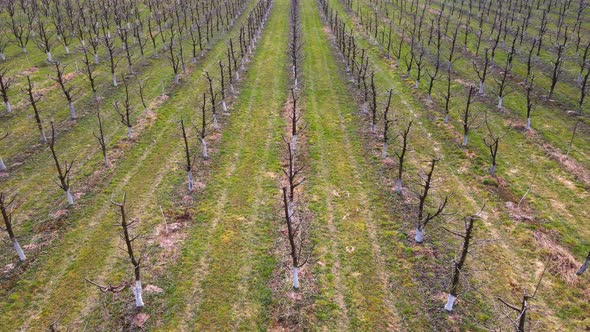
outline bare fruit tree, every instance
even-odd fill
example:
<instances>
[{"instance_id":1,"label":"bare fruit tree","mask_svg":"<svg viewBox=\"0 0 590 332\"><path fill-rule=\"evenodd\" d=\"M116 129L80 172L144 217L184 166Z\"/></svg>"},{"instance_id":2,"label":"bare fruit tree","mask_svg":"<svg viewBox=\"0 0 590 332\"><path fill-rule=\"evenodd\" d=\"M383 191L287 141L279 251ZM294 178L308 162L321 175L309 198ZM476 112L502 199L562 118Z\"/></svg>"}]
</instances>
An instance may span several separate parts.
<instances>
[{"instance_id":1,"label":"bare fruit tree","mask_svg":"<svg viewBox=\"0 0 590 332\"><path fill-rule=\"evenodd\" d=\"M15 251L16 251L21 262L26 260L26 257L15 235L13 228L12 218L15 211L18 207L16 201L16 194L9 198L9 195L1 191L0 196L0 210L4 223L5 228L4 229L7 233Z\"/></svg>"},{"instance_id":2,"label":"bare fruit tree","mask_svg":"<svg viewBox=\"0 0 590 332\"><path fill-rule=\"evenodd\" d=\"M56 133L53 121L51 121L51 137L49 141L49 146L56 168L58 175L57 177L59 181L58 186L65 192L69 207L74 205L74 199L70 189L70 175L73 164L73 162L64 161L62 164L59 160L55 148Z\"/></svg>"},{"instance_id":3,"label":"bare fruit tree","mask_svg":"<svg viewBox=\"0 0 590 332\"><path fill-rule=\"evenodd\" d=\"M14 82L14 78L12 77L8 77L7 74L8 69L0 67L0 96L1 96L5 106L5 109L7 113L11 113L13 111L12 110L8 95L8 92L10 88Z\"/></svg>"},{"instance_id":4,"label":"bare fruit tree","mask_svg":"<svg viewBox=\"0 0 590 332\"><path fill-rule=\"evenodd\" d=\"M419 176L422 182L418 184L422 189L419 195L419 201L417 223L415 239L415 243L422 243L426 226L441 215L447 204L448 200L448 196L445 196L443 200L438 205L433 212L427 211L428 209L427 205L430 192L433 185L433 175L436 163L440 160L436 159L432 159L430 163L430 168L428 172Z\"/></svg>"}]
</instances>

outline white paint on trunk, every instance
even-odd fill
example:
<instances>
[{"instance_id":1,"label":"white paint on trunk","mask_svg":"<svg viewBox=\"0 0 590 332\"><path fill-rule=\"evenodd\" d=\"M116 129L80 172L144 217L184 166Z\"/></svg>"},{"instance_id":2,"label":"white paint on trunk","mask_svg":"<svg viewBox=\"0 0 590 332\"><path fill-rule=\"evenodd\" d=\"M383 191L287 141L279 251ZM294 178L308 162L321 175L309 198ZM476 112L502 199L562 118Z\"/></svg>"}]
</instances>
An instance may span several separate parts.
<instances>
[{"instance_id":1,"label":"white paint on trunk","mask_svg":"<svg viewBox=\"0 0 590 332\"><path fill-rule=\"evenodd\" d=\"M419 80L416 80L415 85L415 89L419 89Z\"/></svg>"},{"instance_id":2,"label":"white paint on trunk","mask_svg":"<svg viewBox=\"0 0 590 332\"><path fill-rule=\"evenodd\" d=\"M448 112L445 116L444 123L447 124L448 124L449 120L449 115Z\"/></svg>"},{"instance_id":3,"label":"white paint on trunk","mask_svg":"<svg viewBox=\"0 0 590 332\"><path fill-rule=\"evenodd\" d=\"M68 104L70 112L70 118L71 120L75 120L76 118L76 113L75 108L72 102L70 101Z\"/></svg>"},{"instance_id":4,"label":"white paint on trunk","mask_svg":"<svg viewBox=\"0 0 590 332\"><path fill-rule=\"evenodd\" d=\"M218 129L219 127L217 118L217 114L213 114L213 127L214 129Z\"/></svg>"},{"instance_id":5,"label":"white paint on trunk","mask_svg":"<svg viewBox=\"0 0 590 332\"><path fill-rule=\"evenodd\" d=\"M469 135L465 134L464 133L463 138L462 146L467 146L468 142L468 136Z\"/></svg>"},{"instance_id":6,"label":"white paint on trunk","mask_svg":"<svg viewBox=\"0 0 590 332\"><path fill-rule=\"evenodd\" d=\"M174 76L174 82L175 84L179 84L179 76L180 75L176 74Z\"/></svg>"},{"instance_id":7,"label":"white paint on trunk","mask_svg":"<svg viewBox=\"0 0 590 332\"><path fill-rule=\"evenodd\" d=\"M402 179L400 178L398 178L396 182L396 190L398 194L402 194Z\"/></svg>"},{"instance_id":8,"label":"white paint on trunk","mask_svg":"<svg viewBox=\"0 0 590 332\"><path fill-rule=\"evenodd\" d=\"M7 167L4 162L2 158L0 156L0 171L6 171L7 169Z\"/></svg>"},{"instance_id":9,"label":"white paint on trunk","mask_svg":"<svg viewBox=\"0 0 590 332\"><path fill-rule=\"evenodd\" d=\"M494 176L495 174L496 165L492 165L490 169L490 175Z\"/></svg>"},{"instance_id":10,"label":"white paint on trunk","mask_svg":"<svg viewBox=\"0 0 590 332\"><path fill-rule=\"evenodd\" d=\"M584 263L577 272L576 274L578 275L582 275L587 269L588 266L590 262L590 258L586 258L585 262Z\"/></svg>"},{"instance_id":11,"label":"white paint on trunk","mask_svg":"<svg viewBox=\"0 0 590 332\"><path fill-rule=\"evenodd\" d=\"M65 46L65 50L66 54L70 54L70 50L68 46Z\"/></svg>"},{"instance_id":12,"label":"white paint on trunk","mask_svg":"<svg viewBox=\"0 0 590 332\"><path fill-rule=\"evenodd\" d=\"M0 52L0 59L1 61L5 61L6 59L6 57L4 53Z\"/></svg>"},{"instance_id":13,"label":"white paint on trunk","mask_svg":"<svg viewBox=\"0 0 590 332\"><path fill-rule=\"evenodd\" d=\"M531 119L532 118L528 117L526 123L526 130L530 130L531 128Z\"/></svg>"},{"instance_id":14,"label":"white paint on trunk","mask_svg":"<svg viewBox=\"0 0 590 332\"><path fill-rule=\"evenodd\" d=\"M12 239L13 248L14 248L18 255L20 261L25 261L26 259L26 257L23 251L16 238L14 239Z\"/></svg>"},{"instance_id":15,"label":"white paint on trunk","mask_svg":"<svg viewBox=\"0 0 590 332\"><path fill-rule=\"evenodd\" d=\"M99 64L99 58L98 54L94 54L94 60L95 64Z\"/></svg>"},{"instance_id":16,"label":"white paint on trunk","mask_svg":"<svg viewBox=\"0 0 590 332\"><path fill-rule=\"evenodd\" d=\"M376 125L374 124L372 124L370 129L371 131L371 133L376 133Z\"/></svg>"},{"instance_id":17,"label":"white paint on trunk","mask_svg":"<svg viewBox=\"0 0 590 332\"><path fill-rule=\"evenodd\" d=\"M7 113L11 113L12 111L11 105L9 101L6 101L5 104L6 111Z\"/></svg>"},{"instance_id":18,"label":"white paint on trunk","mask_svg":"<svg viewBox=\"0 0 590 332\"><path fill-rule=\"evenodd\" d=\"M135 297L135 304L136 308L140 308L144 306L144 304L142 296L142 285L140 280L136 280L135 285L135 287L132 287L132 291Z\"/></svg>"},{"instance_id":19,"label":"white paint on trunk","mask_svg":"<svg viewBox=\"0 0 590 332\"><path fill-rule=\"evenodd\" d=\"M41 129L40 132L40 142L44 144L46 144L48 141L45 134L43 129Z\"/></svg>"},{"instance_id":20,"label":"white paint on trunk","mask_svg":"<svg viewBox=\"0 0 590 332\"><path fill-rule=\"evenodd\" d=\"M234 94L234 96L236 92L235 91L234 85L232 84L230 84L230 90L231 94Z\"/></svg>"},{"instance_id":21,"label":"white paint on trunk","mask_svg":"<svg viewBox=\"0 0 590 332\"><path fill-rule=\"evenodd\" d=\"M21 53L27 54L28 52L26 47L23 47L21 51L23 52Z\"/></svg>"},{"instance_id":22,"label":"white paint on trunk","mask_svg":"<svg viewBox=\"0 0 590 332\"><path fill-rule=\"evenodd\" d=\"M85 40L81 40L81 43L84 48L86 45Z\"/></svg>"},{"instance_id":23,"label":"white paint on trunk","mask_svg":"<svg viewBox=\"0 0 590 332\"><path fill-rule=\"evenodd\" d=\"M498 103L497 107L500 111L502 109L503 105L503 97L499 97L498 99Z\"/></svg>"},{"instance_id":24,"label":"white paint on trunk","mask_svg":"<svg viewBox=\"0 0 590 332\"><path fill-rule=\"evenodd\" d=\"M296 149L296 145L298 137L298 135L297 134L292 136L291 145L291 150L294 152Z\"/></svg>"},{"instance_id":25,"label":"white paint on trunk","mask_svg":"<svg viewBox=\"0 0 590 332\"><path fill-rule=\"evenodd\" d=\"M203 151L203 157L204 159L208 159L208 158L207 141L206 143L205 139L201 138L201 140Z\"/></svg>"},{"instance_id":26,"label":"white paint on trunk","mask_svg":"<svg viewBox=\"0 0 590 332\"><path fill-rule=\"evenodd\" d=\"M225 112L229 111L227 109L226 101L224 99L222 102L222 107L224 112Z\"/></svg>"},{"instance_id":27,"label":"white paint on trunk","mask_svg":"<svg viewBox=\"0 0 590 332\"><path fill-rule=\"evenodd\" d=\"M103 158L103 161L105 168L109 168L110 166L110 164L107 157L105 155Z\"/></svg>"},{"instance_id":28,"label":"white paint on trunk","mask_svg":"<svg viewBox=\"0 0 590 332\"><path fill-rule=\"evenodd\" d=\"M299 289L299 269L300 268L294 267L293 268L292 274L293 278L293 287L295 290Z\"/></svg>"},{"instance_id":29,"label":"white paint on trunk","mask_svg":"<svg viewBox=\"0 0 590 332\"><path fill-rule=\"evenodd\" d=\"M484 82L480 80L479 87L479 94L482 95L484 94Z\"/></svg>"},{"instance_id":30,"label":"white paint on trunk","mask_svg":"<svg viewBox=\"0 0 590 332\"><path fill-rule=\"evenodd\" d=\"M114 87L117 87L118 85L117 81L116 74L113 74L112 77L112 83Z\"/></svg>"},{"instance_id":31,"label":"white paint on trunk","mask_svg":"<svg viewBox=\"0 0 590 332\"><path fill-rule=\"evenodd\" d=\"M66 192L66 195L68 203L69 206L73 206L74 204L74 199L72 194L71 193L70 189L69 188Z\"/></svg>"},{"instance_id":32,"label":"white paint on trunk","mask_svg":"<svg viewBox=\"0 0 590 332\"><path fill-rule=\"evenodd\" d=\"M47 56L47 61L49 62L53 62L53 60L51 52L47 52L46 54Z\"/></svg>"},{"instance_id":33,"label":"white paint on trunk","mask_svg":"<svg viewBox=\"0 0 590 332\"><path fill-rule=\"evenodd\" d=\"M419 228L416 229L415 242L418 243L423 243L424 231Z\"/></svg>"},{"instance_id":34,"label":"white paint on trunk","mask_svg":"<svg viewBox=\"0 0 590 332\"><path fill-rule=\"evenodd\" d=\"M456 297L450 294L449 293L448 298L446 305L445 304L444 309L448 312L452 312L455 300L456 300Z\"/></svg>"},{"instance_id":35,"label":"white paint on trunk","mask_svg":"<svg viewBox=\"0 0 590 332\"><path fill-rule=\"evenodd\" d=\"M193 191L193 176L191 171L187 171L188 185L188 191L191 192Z\"/></svg>"},{"instance_id":36,"label":"white paint on trunk","mask_svg":"<svg viewBox=\"0 0 590 332\"><path fill-rule=\"evenodd\" d=\"M383 159L387 158L387 143L383 143L382 152L381 158Z\"/></svg>"}]
</instances>

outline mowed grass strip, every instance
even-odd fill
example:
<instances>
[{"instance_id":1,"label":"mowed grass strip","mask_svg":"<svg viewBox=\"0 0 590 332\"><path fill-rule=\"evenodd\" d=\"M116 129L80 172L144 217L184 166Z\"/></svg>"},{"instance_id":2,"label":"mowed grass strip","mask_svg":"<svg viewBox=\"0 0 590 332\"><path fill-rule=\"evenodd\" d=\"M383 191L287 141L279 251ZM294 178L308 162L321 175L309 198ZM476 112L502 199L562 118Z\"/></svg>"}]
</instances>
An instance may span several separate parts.
<instances>
[{"instance_id":1,"label":"mowed grass strip","mask_svg":"<svg viewBox=\"0 0 590 332\"><path fill-rule=\"evenodd\" d=\"M359 128L354 117L356 103L345 86L328 39L328 28L324 27L320 19L319 8L314 0L302 1L302 33L305 39L304 47L305 105L305 121L309 126L307 130L310 161L310 170L306 187L311 197L311 209L315 215L313 234L315 249L316 273L320 287L319 294L314 304L315 316L309 318L314 329L365 330L387 330L403 329L394 302L389 282L397 277L384 269L385 259L377 240L379 225L388 219L383 207L387 203L383 195L374 194L378 186L371 182L373 170L364 158Z\"/></svg>"},{"instance_id":2,"label":"mowed grass strip","mask_svg":"<svg viewBox=\"0 0 590 332\"><path fill-rule=\"evenodd\" d=\"M194 96L205 91L207 87L202 76L202 70L215 71L218 67L218 59L223 58L227 47L223 42L229 39L229 33L210 51L209 57L196 69L190 83L185 84L159 109L157 122L135 142L134 146L114 171L110 186L92 196L92 200L68 217L71 229L30 266L18 282L0 302L0 312L4 329L13 330L23 327L34 330L43 329L59 317L61 326L66 325L76 317L76 313L83 309L87 299L98 292L95 288L86 286L83 278L96 276L110 269L122 252L117 248L118 230L112 225L118 219L110 202L113 194L121 195L123 191L127 192L131 207L130 214L141 219L138 231L150 231L161 219L157 212L157 198L162 187L168 187L171 181L180 188L185 177L177 174L177 158L182 155L182 149L177 136L177 121L181 116L191 117L194 112ZM243 19L234 26L231 35L235 37L236 30L243 24ZM248 8L241 18L247 16Z\"/></svg>"},{"instance_id":3,"label":"mowed grass strip","mask_svg":"<svg viewBox=\"0 0 590 332\"><path fill-rule=\"evenodd\" d=\"M289 0L275 0L270 16L247 74L234 114L224 133L218 163L218 168L199 204L196 224L191 231L178 266L167 283L165 321L162 330L253 330L264 329L267 323L271 294L268 284L277 263L271 252L278 229L277 225L280 212L277 208L279 193L277 178L280 174L279 149L284 123L280 115L280 111L287 98L286 50L288 31Z\"/></svg>"}]
</instances>

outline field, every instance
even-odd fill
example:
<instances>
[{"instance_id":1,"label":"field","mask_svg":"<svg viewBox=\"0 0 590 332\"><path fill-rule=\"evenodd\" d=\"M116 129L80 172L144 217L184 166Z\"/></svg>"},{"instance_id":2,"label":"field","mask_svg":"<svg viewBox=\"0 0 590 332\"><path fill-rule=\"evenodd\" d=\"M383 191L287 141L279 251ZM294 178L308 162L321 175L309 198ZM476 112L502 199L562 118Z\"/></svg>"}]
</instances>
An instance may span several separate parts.
<instances>
[{"instance_id":1,"label":"field","mask_svg":"<svg viewBox=\"0 0 590 332\"><path fill-rule=\"evenodd\" d=\"M183 331L240 330L303 331L584 331L590 329L590 273L583 270L590 262L590 107L585 100L590 69L590 13L584 0L469 0L99 0L0 0L0 211L0 331Z\"/></svg>"}]
</instances>

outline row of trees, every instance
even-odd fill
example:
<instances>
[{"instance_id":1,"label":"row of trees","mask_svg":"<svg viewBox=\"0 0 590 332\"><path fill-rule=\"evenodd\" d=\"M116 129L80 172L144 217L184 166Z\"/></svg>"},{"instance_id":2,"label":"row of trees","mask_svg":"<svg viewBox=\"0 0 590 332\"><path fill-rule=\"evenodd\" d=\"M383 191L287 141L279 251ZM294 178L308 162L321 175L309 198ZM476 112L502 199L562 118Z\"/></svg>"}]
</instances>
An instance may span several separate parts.
<instances>
[{"instance_id":1,"label":"row of trees","mask_svg":"<svg viewBox=\"0 0 590 332\"><path fill-rule=\"evenodd\" d=\"M365 112L370 109L370 130L375 133L376 119L380 116L375 114L377 106L377 90L375 86L374 73L370 74L370 84L366 84L368 71L370 67L366 49L358 48L352 28L348 34L344 20L340 18L338 12L332 9L328 1L321 0L320 4L327 22L330 26L335 38L335 43L339 50L352 81L358 89L361 98L368 107L364 107ZM422 243L424 239L424 230L431 221L444 217L449 197L445 196L436 204L431 204L431 192L434 183L433 176L438 159L431 159L427 171L419 173L417 184L419 189L416 194L418 201L416 224L415 243ZM445 230L461 239L461 243L458 254L452 262L451 276L448 291L448 297L444 309L448 311L453 311L454 304L460 291L460 286L467 257L472 250L472 246L476 223L484 208L482 207L479 212L465 217L463 230L459 231L442 227ZM401 182L404 166L405 155L408 149L408 139L412 124L411 120L406 127L401 127L397 136L400 140L398 152L396 191L401 194ZM524 331L524 326L529 308L529 301L535 297L541 282L542 276L532 294L525 292L518 306L513 305L501 299L499 300L509 308L518 312L517 319L513 320L514 326L520 331ZM388 90L384 111L381 114L383 129L382 141L383 145L382 158L386 158L389 138L389 132L393 123L398 121L391 113L391 102L392 90ZM490 174L495 174L497 152L500 140L502 136L494 135L487 121L487 116L485 122L490 133L489 138L484 139L491 156L491 163ZM465 110L463 114L464 134L463 146L467 144L467 135L471 126L470 106L475 94L475 87L471 86L469 91ZM590 255L578 273L583 273L590 259ZM361 59L356 60L359 54Z\"/></svg>"}]
</instances>

